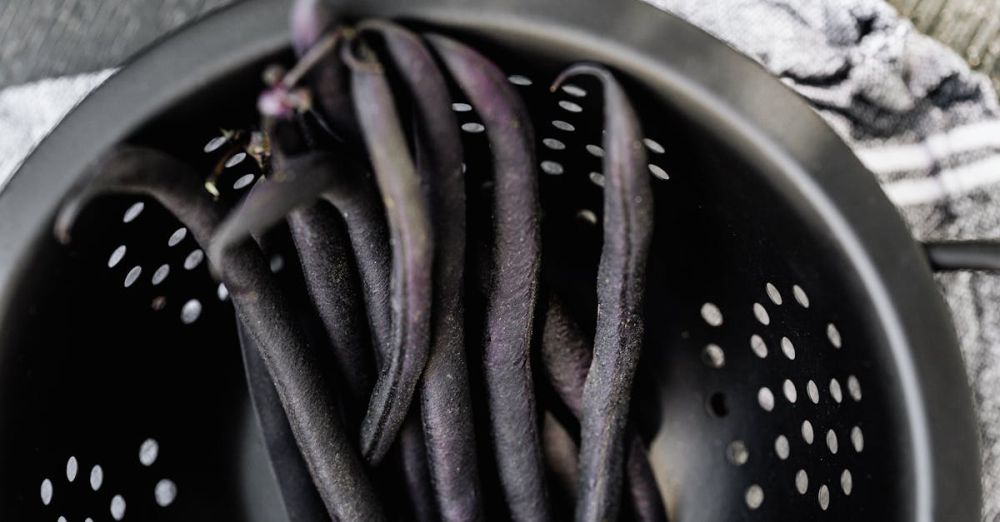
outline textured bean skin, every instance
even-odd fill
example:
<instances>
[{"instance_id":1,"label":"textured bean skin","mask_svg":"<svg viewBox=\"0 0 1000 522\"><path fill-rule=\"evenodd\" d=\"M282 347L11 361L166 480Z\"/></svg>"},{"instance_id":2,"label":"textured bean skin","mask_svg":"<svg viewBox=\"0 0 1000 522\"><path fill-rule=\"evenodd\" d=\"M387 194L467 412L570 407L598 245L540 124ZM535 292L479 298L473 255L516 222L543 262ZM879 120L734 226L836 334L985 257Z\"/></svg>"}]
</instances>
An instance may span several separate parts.
<instances>
[{"instance_id":1,"label":"textured bean skin","mask_svg":"<svg viewBox=\"0 0 1000 522\"><path fill-rule=\"evenodd\" d=\"M209 259L217 258L221 251L253 234L259 234L283 220L287 214L298 208L312 204L319 198L325 199L340 211L346 225L361 281L361 286L367 312L372 344L376 351L377 362L385 359L390 345L391 325L390 288L391 258L389 238L383 210L371 181L359 168L335 152L315 151L287 157L269 179L257 184L239 208L230 214L220 226L209 248Z\"/></svg>"},{"instance_id":2,"label":"textured bean skin","mask_svg":"<svg viewBox=\"0 0 1000 522\"><path fill-rule=\"evenodd\" d=\"M619 512L623 473L624 437L634 376L642 346L644 329L642 313L646 267L653 226L653 198L638 119L623 89L608 71L598 66L583 64L570 67L555 82L553 90L566 78L581 75L595 76L603 85L605 106L604 165L605 180L604 193L603 243L597 282L598 305L594 352L584 388L581 417L580 483L575 516L579 522L614 520Z\"/></svg>"},{"instance_id":3,"label":"textured bean skin","mask_svg":"<svg viewBox=\"0 0 1000 522\"><path fill-rule=\"evenodd\" d=\"M497 67L468 46L439 35L428 35L428 40L450 74L465 94L485 125L493 157L495 191L494 214L493 274L488 295L484 373L487 383L494 449L505 495L513 518L520 521L548 520L549 510L532 375L530 353L534 312L541 259L539 220L539 200L534 157L533 132L525 106Z\"/></svg>"},{"instance_id":4,"label":"textured bean skin","mask_svg":"<svg viewBox=\"0 0 1000 522\"><path fill-rule=\"evenodd\" d=\"M542 337L542 359L546 374L557 393L573 414L579 418L582 413L584 387L592 361L592 345L560 300L551 293L547 298ZM666 512L642 440L634 431L629 429L626 433L626 449L625 476L631 508L637 520L643 522L666 521Z\"/></svg>"},{"instance_id":5,"label":"textured bean skin","mask_svg":"<svg viewBox=\"0 0 1000 522\"><path fill-rule=\"evenodd\" d=\"M340 421L332 385L321 372L316 350L311 349L263 255L253 241L249 239L220 252L221 257L214 260L248 336L257 347L276 389L298 446L330 516L339 520L384 520L383 515L356 450ZM208 245L220 219L219 213L201 186L201 178L188 166L158 151L133 147L121 146L105 154L90 170L89 183L65 202L56 219L55 230L57 238L67 243L77 215L95 196L104 193L132 193L152 196L182 221L201 245Z\"/></svg>"},{"instance_id":6,"label":"textured bean skin","mask_svg":"<svg viewBox=\"0 0 1000 522\"><path fill-rule=\"evenodd\" d=\"M345 221L335 208L324 200L297 207L289 212L286 219L300 262L304 282L311 301L329 339L339 371L340 388L345 394L344 407L354 426L360 421L360 405L367 400L373 381L373 358L369 339L367 318L355 259ZM262 126L269 138L271 149L270 177L281 176L288 170L287 164L291 154L304 152L308 147L306 136L291 127L291 123L266 117ZM249 197L254 197L256 186Z\"/></svg>"},{"instance_id":7,"label":"textured bean skin","mask_svg":"<svg viewBox=\"0 0 1000 522\"><path fill-rule=\"evenodd\" d=\"M385 455L403 423L429 355L432 284L431 277L434 247L428 206L423 196L419 177L410 154L386 75L373 52L358 40L358 49L347 46L342 54L351 71L351 86L355 109L388 219L392 251L391 301L393 314L390 359L377 380L362 427L361 440L362 453L369 462L378 463Z\"/></svg>"},{"instance_id":8,"label":"textured bean skin","mask_svg":"<svg viewBox=\"0 0 1000 522\"><path fill-rule=\"evenodd\" d=\"M396 71L407 89L414 105L416 138L416 162L430 208L435 240L431 351L421 384L421 406L430 470L441 518L448 521L473 521L482 519L472 408L465 355L464 317L465 213L465 189L462 168L462 145L446 82L433 57L418 37L400 26L383 21L367 21L358 25L362 35L371 32L382 38L388 56L384 61Z\"/></svg>"},{"instance_id":9,"label":"textured bean skin","mask_svg":"<svg viewBox=\"0 0 1000 522\"><path fill-rule=\"evenodd\" d=\"M240 321L236 321L244 367L251 398L271 464L278 484L289 522L317 522L328 521L329 517L313 483L306 464L298 448L280 399L253 338L247 333L246 328Z\"/></svg>"},{"instance_id":10,"label":"textured bean skin","mask_svg":"<svg viewBox=\"0 0 1000 522\"><path fill-rule=\"evenodd\" d=\"M427 452L420 417L411 412L400 431L397 445L400 470L409 493L415 520L428 522L439 519L430 478ZM359 255L378 256L374 259L363 258L361 263L370 275L388 273L388 240L385 236L385 227L380 215L373 215L375 210L381 211L381 207L372 203L371 197L357 197L359 193L363 196L369 195L370 191L346 190L334 190L328 197L345 209L344 214L352 216L356 237L368 237L370 241L361 245L368 247L358 249ZM319 285L334 286L329 274L334 273L322 264L334 266L354 257L352 252L342 252L343 259L332 258L337 252L313 252L313 256L307 255L301 240L333 242L329 229L331 218L326 218L320 223L308 223L308 214L304 220L296 215L305 212L316 212L312 207L299 207L288 214L288 222L303 262L303 271L309 285L309 278L314 277ZM303 135L285 122L275 122L269 127L273 148L272 159L278 164L289 162L289 151L301 155L307 148ZM321 300L329 303L336 299L347 299L343 289L330 288L323 296L314 295L317 308L322 312ZM361 332L351 333L354 329L349 323L341 323L337 329L342 336L366 338ZM384 351L390 347L384 342L376 353L379 369L383 368L390 358ZM356 399L356 406L363 411L371 389L371 381L366 381L364 394ZM389 281L387 276L374 279L374 283L383 285L380 289L381 295L388 296ZM385 312L383 322L388 325L389 314ZM387 336L388 326L381 330ZM314 206L328 204L322 201ZM339 320L331 315L331 321ZM388 312L388 304L383 309ZM296 166L293 159L291 167Z\"/></svg>"}]
</instances>

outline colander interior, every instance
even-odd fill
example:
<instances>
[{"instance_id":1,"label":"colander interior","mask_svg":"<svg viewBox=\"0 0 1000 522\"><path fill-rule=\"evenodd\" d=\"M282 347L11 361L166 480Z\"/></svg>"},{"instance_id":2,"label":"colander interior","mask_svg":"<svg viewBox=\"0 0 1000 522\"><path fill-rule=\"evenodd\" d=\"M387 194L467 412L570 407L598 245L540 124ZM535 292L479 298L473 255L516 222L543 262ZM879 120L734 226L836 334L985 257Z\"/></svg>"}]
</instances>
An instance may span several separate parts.
<instances>
[{"instance_id":1,"label":"colander interior","mask_svg":"<svg viewBox=\"0 0 1000 522\"><path fill-rule=\"evenodd\" d=\"M674 520L907 520L913 516L911 442L896 370L866 290L823 224L766 180L751 161L673 105L625 77L643 123L656 206L655 238L647 292L647 337L633 407L635 421L647 441L659 483ZM71 249L46 244L30 264L30 278L18 295L17 328L6 333L0 407L0 486L5 492L0 514L6 519L71 520L279 520L284 517L247 394L231 308L224 288L210 278L203 255L180 224L150 199L107 196L85 213ZM494 40L465 36L504 68L529 106L533 118L543 205L545 287L561 295L592 333L602 200L601 148L602 117L598 86L582 79L551 93L548 85L563 67L578 59L570 47L539 55ZM135 131L129 141L158 146L200 167L219 194L219 205L233 206L261 173L233 133L255 126L254 101L263 64L291 59L285 53L265 57L207 85ZM462 98L454 97L466 147L466 179L471 208L486 208L492 188L483 127ZM273 268L293 288L300 285L297 261L280 227L267 237ZM470 245L489 234L487 221L470 221Z\"/></svg>"}]
</instances>

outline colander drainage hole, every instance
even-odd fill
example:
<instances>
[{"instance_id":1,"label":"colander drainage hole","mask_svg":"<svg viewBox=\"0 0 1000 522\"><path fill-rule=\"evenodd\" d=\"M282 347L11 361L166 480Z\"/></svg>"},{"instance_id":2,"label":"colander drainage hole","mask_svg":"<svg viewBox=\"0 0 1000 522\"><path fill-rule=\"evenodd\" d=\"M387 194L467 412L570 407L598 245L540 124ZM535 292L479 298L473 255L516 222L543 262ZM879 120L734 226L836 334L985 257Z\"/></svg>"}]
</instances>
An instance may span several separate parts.
<instances>
[{"instance_id":1,"label":"colander drainage hole","mask_svg":"<svg viewBox=\"0 0 1000 522\"><path fill-rule=\"evenodd\" d=\"M744 442L740 440L732 441L727 448L727 458L731 464L738 466L745 464L749 458L749 452Z\"/></svg>"},{"instance_id":2,"label":"colander drainage hole","mask_svg":"<svg viewBox=\"0 0 1000 522\"><path fill-rule=\"evenodd\" d=\"M135 203L129 207L123 215L123 223L129 223L135 220L142 212L144 208L144 203L140 201Z\"/></svg>"},{"instance_id":3,"label":"colander drainage hole","mask_svg":"<svg viewBox=\"0 0 1000 522\"><path fill-rule=\"evenodd\" d=\"M583 111L583 107L574 102L567 100L560 100L558 103L559 107L569 112L574 113L579 113Z\"/></svg>"},{"instance_id":4,"label":"colander drainage hole","mask_svg":"<svg viewBox=\"0 0 1000 522\"><path fill-rule=\"evenodd\" d=\"M210 153L217 150L228 141L228 136L218 136L213 138L202 148L205 153Z\"/></svg>"},{"instance_id":5,"label":"colander drainage hole","mask_svg":"<svg viewBox=\"0 0 1000 522\"><path fill-rule=\"evenodd\" d=\"M241 151L235 154L228 159L225 163L225 168L231 168L241 163L247 156L246 152Z\"/></svg>"},{"instance_id":6,"label":"colander drainage hole","mask_svg":"<svg viewBox=\"0 0 1000 522\"><path fill-rule=\"evenodd\" d=\"M753 308L753 313L755 317L761 324L766 326L769 325L770 321L769 315L766 309L759 303L754 303Z\"/></svg>"},{"instance_id":7,"label":"colander drainage hole","mask_svg":"<svg viewBox=\"0 0 1000 522\"><path fill-rule=\"evenodd\" d=\"M173 247L180 243L187 235L187 228L181 227L174 231L168 239L168 246Z\"/></svg>"},{"instance_id":8,"label":"colander drainage hole","mask_svg":"<svg viewBox=\"0 0 1000 522\"><path fill-rule=\"evenodd\" d=\"M53 485L50 479L46 478L41 482L40 494L43 505L48 505L51 503L54 491L53 489Z\"/></svg>"},{"instance_id":9,"label":"colander drainage hole","mask_svg":"<svg viewBox=\"0 0 1000 522\"><path fill-rule=\"evenodd\" d=\"M130 287L137 281L141 274L142 270L140 266L136 265L128 272L125 279L123 284L126 288Z\"/></svg>"},{"instance_id":10,"label":"colander drainage hole","mask_svg":"<svg viewBox=\"0 0 1000 522\"><path fill-rule=\"evenodd\" d=\"M725 356L723 351L717 344L709 344L703 349L702 356L703 362L709 367L717 369L725 365Z\"/></svg>"},{"instance_id":11,"label":"colander drainage hole","mask_svg":"<svg viewBox=\"0 0 1000 522\"><path fill-rule=\"evenodd\" d=\"M154 439L150 438L142 442L139 451L139 460L142 465L148 467L155 463L158 456L159 448L158 442Z\"/></svg>"},{"instance_id":12,"label":"colander drainage hole","mask_svg":"<svg viewBox=\"0 0 1000 522\"><path fill-rule=\"evenodd\" d=\"M597 145L593 144L589 144L585 146L588 153L596 157L600 158L604 156L604 149Z\"/></svg>"},{"instance_id":13,"label":"colander drainage hole","mask_svg":"<svg viewBox=\"0 0 1000 522\"><path fill-rule=\"evenodd\" d=\"M796 474L795 479L795 485L796 489L799 493L804 495L808 490L808 474L804 469L800 469Z\"/></svg>"},{"instance_id":14,"label":"colander drainage hole","mask_svg":"<svg viewBox=\"0 0 1000 522\"><path fill-rule=\"evenodd\" d=\"M821 510L825 511L828 509L830 502L830 495L828 487L825 485L821 485L818 491L818 500Z\"/></svg>"},{"instance_id":15,"label":"colander drainage hole","mask_svg":"<svg viewBox=\"0 0 1000 522\"><path fill-rule=\"evenodd\" d=\"M658 154L662 154L665 152L665 148L661 144L654 140L649 138L645 138L644 142L648 150L654 153Z\"/></svg>"},{"instance_id":16,"label":"colander drainage hole","mask_svg":"<svg viewBox=\"0 0 1000 522\"><path fill-rule=\"evenodd\" d=\"M567 83L562 86L561 90L567 94L579 98L585 97L587 94L586 90L574 84Z\"/></svg>"},{"instance_id":17,"label":"colander drainage hole","mask_svg":"<svg viewBox=\"0 0 1000 522\"><path fill-rule=\"evenodd\" d=\"M728 415L729 411L726 398L724 394L720 392L716 392L710 396L707 404L709 412L716 417L723 418Z\"/></svg>"},{"instance_id":18,"label":"colander drainage hole","mask_svg":"<svg viewBox=\"0 0 1000 522\"><path fill-rule=\"evenodd\" d=\"M101 486L103 482L103 470L100 465L96 465L91 469L90 478L90 486L93 491L97 491Z\"/></svg>"},{"instance_id":19,"label":"colander drainage hole","mask_svg":"<svg viewBox=\"0 0 1000 522\"><path fill-rule=\"evenodd\" d=\"M520 86L530 86L534 83L531 79L523 75L514 74L508 77L510 83Z\"/></svg>"},{"instance_id":20,"label":"colander drainage hole","mask_svg":"<svg viewBox=\"0 0 1000 522\"><path fill-rule=\"evenodd\" d=\"M650 163L648 167L652 175L657 178L663 180L667 180L670 178L668 173L661 167L655 164Z\"/></svg>"},{"instance_id":21,"label":"colander drainage hole","mask_svg":"<svg viewBox=\"0 0 1000 522\"><path fill-rule=\"evenodd\" d=\"M565 121L561 120L553 120L551 123L556 129L567 132L571 132L575 131L575 126Z\"/></svg>"},{"instance_id":22,"label":"colander drainage hole","mask_svg":"<svg viewBox=\"0 0 1000 522\"><path fill-rule=\"evenodd\" d=\"M540 163L540 167L545 174L555 175L559 175L563 173L564 169L561 163L555 161L547 160Z\"/></svg>"},{"instance_id":23,"label":"colander drainage hole","mask_svg":"<svg viewBox=\"0 0 1000 522\"><path fill-rule=\"evenodd\" d=\"M240 190L252 184L255 179L255 174L247 174L242 176L235 181L233 185L233 190Z\"/></svg>"},{"instance_id":24,"label":"colander drainage hole","mask_svg":"<svg viewBox=\"0 0 1000 522\"><path fill-rule=\"evenodd\" d=\"M111 499L110 510L111 515L114 520L119 521L123 519L125 514L126 508L126 503L124 497L121 495L116 495Z\"/></svg>"},{"instance_id":25,"label":"colander drainage hole","mask_svg":"<svg viewBox=\"0 0 1000 522\"><path fill-rule=\"evenodd\" d=\"M77 460L73 455L67 460L66 471L66 475L69 482L74 482L78 472L78 464Z\"/></svg>"},{"instance_id":26,"label":"colander drainage hole","mask_svg":"<svg viewBox=\"0 0 1000 522\"><path fill-rule=\"evenodd\" d=\"M833 377L830 382L829 389L830 394L833 399L836 403L841 403L843 399L842 390L840 385L838 381Z\"/></svg>"},{"instance_id":27,"label":"colander drainage hole","mask_svg":"<svg viewBox=\"0 0 1000 522\"><path fill-rule=\"evenodd\" d=\"M831 323L828 323L826 332L828 339L832 345L836 348L841 348L842 344L842 339L839 331L835 325Z\"/></svg>"},{"instance_id":28,"label":"colander drainage hole","mask_svg":"<svg viewBox=\"0 0 1000 522\"><path fill-rule=\"evenodd\" d=\"M750 345L752 350L756 356L762 359L766 358L768 354L768 350L765 342L759 335L755 334L751 336Z\"/></svg>"},{"instance_id":29,"label":"colander drainage hole","mask_svg":"<svg viewBox=\"0 0 1000 522\"><path fill-rule=\"evenodd\" d=\"M473 122L468 122L461 125L461 129L467 133L476 134L481 133L485 131L485 127L481 123Z\"/></svg>"},{"instance_id":30,"label":"colander drainage hole","mask_svg":"<svg viewBox=\"0 0 1000 522\"><path fill-rule=\"evenodd\" d=\"M190 252L184 261L183 266L187 270L192 270L200 264L204 258L204 254L202 250L197 249Z\"/></svg>"},{"instance_id":31,"label":"colander drainage hole","mask_svg":"<svg viewBox=\"0 0 1000 522\"><path fill-rule=\"evenodd\" d=\"M845 495L849 496L851 494L853 487L853 480L851 472L845 468L841 475L841 486L843 491Z\"/></svg>"},{"instance_id":32,"label":"colander drainage hole","mask_svg":"<svg viewBox=\"0 0 1000 522\"><path fill-rule=\"evenodd\" d=\"M769 412L773 410L775 405L775 399L773 393L768 387L763 387L759 389L757 397L758 398L758 402L761 408Z\"/></svg>"},{"instance_id":33,"label":"colander drainage hole","mask_svg":"<svg viewBox=\"0 0 1000 522\"><path fill-rule=\"evenodd\" d=\"M599 222L597 216L592 210L586 209L582 209L576 213L576 217L581 220L591 225L595 225Z\"/></svg>"},{"instance_id":34,"label":"colander drainage hole","mask_svg":"<svg viewBox=\"0 0 1000 522\"><path fill-rule=\"evenodd\" d=\"M758 508L763 504L764 498L764 493L761 487L757 484L753 484L746 490L745 497L745 501L749 509L754 510Z\"/></svg>"},{"instance_id":35,"label":"colander drainage hole","mask_svg":"<svg viewBox=\"0 0 1000 522\"><path fill-rule=\"evenodd\" d=\"M124 245L120 245L114 249L114 250L111 254L107 263L108 268L114 268L124 257L127 251L127 247Z\"/></svg>"},{"instance_id":36,"label":"colander drainage hole","mask_svg":"<svg viewBox=\"0 0 1000 522\"><path fill-rule=\"evenodd\" d=\"M723 316L721 310L714 304L710 302L706 302L702 306L700 310L701 315L707 324L718 327L723 323Z\"/></svg>"},{"instance_id":37,"label":"colander drainage hole","mask_svg":"<svg viewBox=\"0 0 1000 522\"><path fill-rule=\"evenodd\" d=\"M804 308L809 308L810 302L808 296L804 290L798 285L793 285L793 294L797 302Z\"/></svg>"},{"instance_id":38,"label":"colander drainage hole","mask_svg":"<svg viewBox=\"0 0 1000 522\"><path fill-rule=\"evenodd\" d=\"M771 301L776 305L782 305L783 299L781 295L776 286L769 282L766 285L766 292Z\"/></svg>"},{"instance_id":39,"label":"colander drainage hole","mask_svg":"<svg viewBox=\"0 0 1000 522\"><path fill-rule=\"evenodd\" d=\"M201 314L202 306L199 300L195 299L191 299L184 304L181 311L181 321L185 324L191 324L195 322Z\"/></svg>"},{"instance_id":40,"label":"colander drainage hole","mask_svg":"<svg viewBox=\"0 0 1000 522\"><path fill-rule=\"evenodd\" d=\"M565 143L560 140L553 138L544 138L543 141L543 145L552 150L557 151L564 150L566 147Z\"/></svg>"},{"instance_id":41,"label":"colander drainage hole","mask_svg":"<svg viewBox=\"0 0 1000 522\"><path fill-rule=\"evenodd\" d=\"M781 460L785 460L789 457L790 453L790 445L788 439L783 435L779 435L775 440L775 453Z\"/></svg>"}]
</instances>

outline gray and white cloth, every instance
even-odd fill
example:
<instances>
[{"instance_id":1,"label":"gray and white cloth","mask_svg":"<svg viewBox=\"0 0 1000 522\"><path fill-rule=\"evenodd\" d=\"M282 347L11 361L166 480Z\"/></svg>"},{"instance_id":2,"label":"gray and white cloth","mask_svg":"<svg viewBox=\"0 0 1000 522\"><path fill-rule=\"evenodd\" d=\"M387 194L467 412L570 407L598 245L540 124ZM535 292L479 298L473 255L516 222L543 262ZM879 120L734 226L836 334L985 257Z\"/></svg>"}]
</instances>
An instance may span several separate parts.
<instances>
[{"instance_id":1,"label":"gray and white cloth","mask_svg":"<svg viewBox=\"0 0 1000 522\"><path fill-rule=\"evenodd\" d=\"M946 47L919 32L881 0L643 0L688 20L754 59L809 101L876 176L919 239L1000 238L1000 109L988 78L972 72L962 59ZM958 273L937 276L953 312L979 416L983 463L984 521L1000 522L1000 277L975 273ZM82 75L47 80L0 90L0 187L16 166L65 113L111 73L107 70Z\"/></svg>"}]
</instances>

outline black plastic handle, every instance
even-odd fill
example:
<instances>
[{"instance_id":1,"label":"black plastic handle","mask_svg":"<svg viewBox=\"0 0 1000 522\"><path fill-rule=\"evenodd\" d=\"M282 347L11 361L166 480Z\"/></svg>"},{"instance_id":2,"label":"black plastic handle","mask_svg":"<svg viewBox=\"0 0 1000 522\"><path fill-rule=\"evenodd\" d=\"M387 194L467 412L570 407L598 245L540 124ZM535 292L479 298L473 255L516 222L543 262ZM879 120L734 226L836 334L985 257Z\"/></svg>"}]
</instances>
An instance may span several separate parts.
<instances>
[{"instance_id":1,"label":"black plastic handle","mask_svg":"<svg viewBox=\"0 0 1000 522\"><path fill-rule=\"evenodd\" d=\"M1000 241L992 240L965 240L963 241L942 241L924 242L923 247L932 269L937 272L965 270L994 271L1000 272Z\"/></svg>"}]
</instances>

